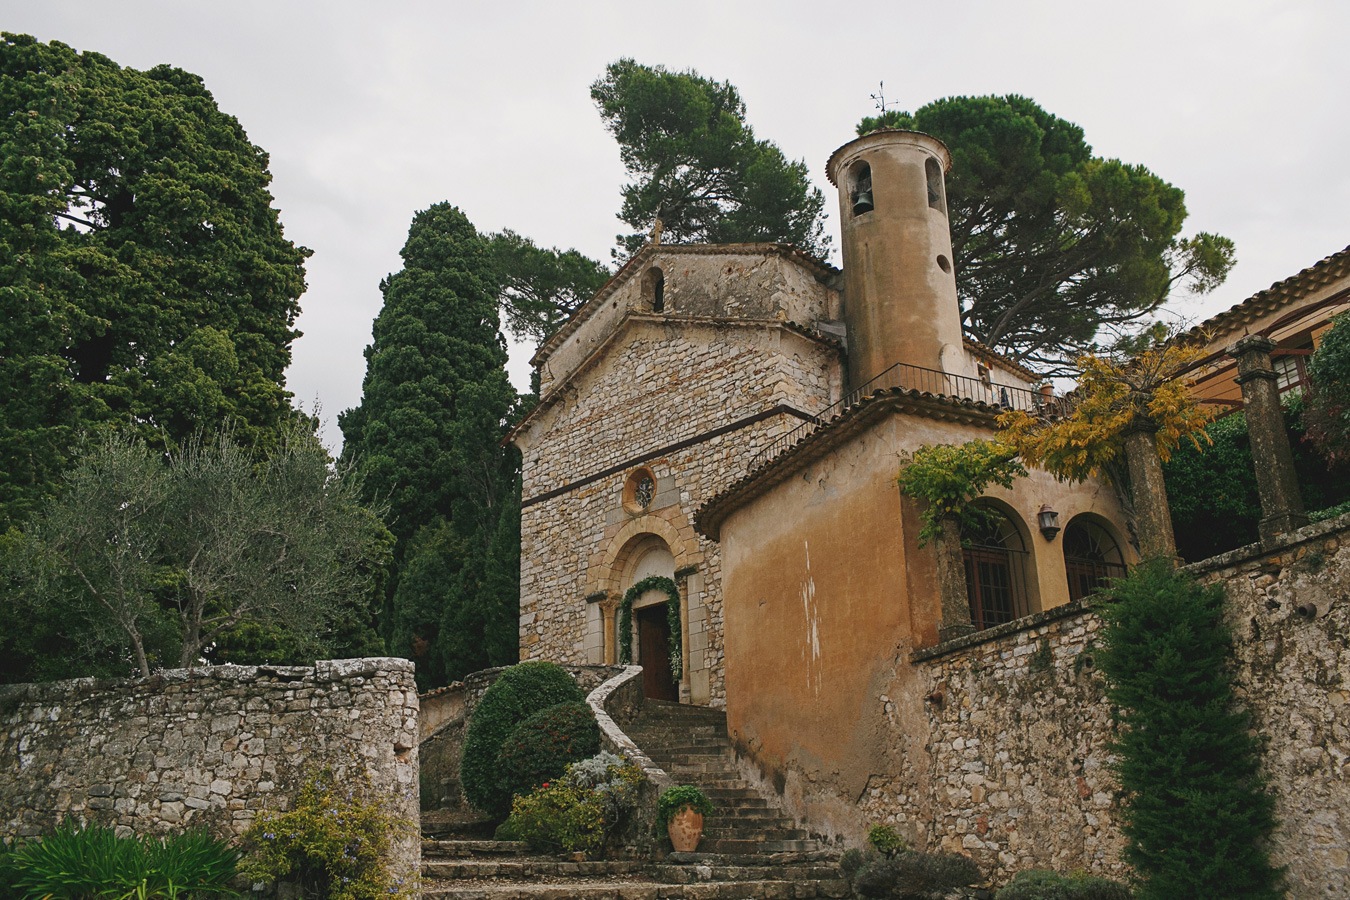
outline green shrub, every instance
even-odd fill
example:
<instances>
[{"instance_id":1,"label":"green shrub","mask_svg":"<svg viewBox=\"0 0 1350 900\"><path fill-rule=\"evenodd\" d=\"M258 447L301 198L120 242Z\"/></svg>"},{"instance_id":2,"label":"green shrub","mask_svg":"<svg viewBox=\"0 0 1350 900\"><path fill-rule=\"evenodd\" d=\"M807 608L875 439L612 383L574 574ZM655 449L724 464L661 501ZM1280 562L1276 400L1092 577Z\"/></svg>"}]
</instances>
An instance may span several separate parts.
<instances>
[{"instance_id":1,"label":"green shrub","mask_svg":"<svg viewBox=\"0 0 1350 900\"><path fill-rule=\"evenodd\" d=\"M1047 870L1028 870L1019 873L995 895L995 900L1131 900L1132 894L1127 886L1109 879L1082 874L1066 876Z\"/></svg>"},{"instance_id":2,"label":"green shrub","mask_svg":"<svg viewBox=\"0 0 1350 900\"><path fill-rule=\"evenodd\" d=\"M0 860L0 885L6 889L2 896L39 900L83 900L87 898L135 898L139 900L174 900L237 896L229 887L240 854L227 844L198 829L165 837L118 837L112 828L94 825L81 829L69 820L44 837L18 846Z\"/></svg>"},{"instance_id":3,"label":"green shrub","mask_svg":"<svg viewBox=\"0 0 1350 900\"><path fill-rule=\"evenodd\" d=\"M972 884L980 879L980 872L974 861L964 855L901 850L892 855L884 855L874 850L862 851L849 851L841 857L840 866L855 896L867 898L922 898L943 893Z\"/></svg>"},{"instance_id":4,"label":"green shrub","mask_svg":"<svg viewBox=\"0 0 1350 900\"><path fill-rule=\"evenodd\" d=\"M714 806L698 787L693 785L677 785L666 789L658 799L658 820L661 827L665 827L673 816L683 808L688 807L700 814L706 816L714 813Z\"/></svg>"},{"instance_id":5,"label":"green shrub","mask_svg":"<svg viewBox=\"0 0 1350 900\"><path fill-rule=\"evenodd\" d=\"M585 696L570 675L557 664L543 662L525 662L505 670L487 690L474 711L468 727L461 759L461 783L468 801L479 811L503 819L511 809L512 793L499 764L499 754L504 743L518 725L532 714L561 703L583 701Z\"/></svg>"},{"instance_id":6,"label":"green shrub","mask_svg":"<svg viewBox=\"0 0 1350 900\"><path fill-rule=\"evenodd\" d=\"M571 765L560 779L546 783L537 790L515 798L510 816L498 831L499 838L504 831L512 839L525 841L535 850L597 853L614 837L636 805L639 788L644 777L640 769L613 754L603 753Z\"/></svg>"},{"instance_id":7,"label":"green shrub","mask_svg":"<svg viewBox=\"0 0 1350 900\"><path fill-rule=\"evenodd\" d=\"M1096 657L1107 679L1107 697L1118 710L1119 735L1114 742L1115 768L1123 796L1122 826L1128 842L1123 855L1135 872L1140 900L1187 897L1278 898L1280 873L1269 861L1264 847L1274 827L1273 800L1263 790L1256 739L1249 733L1249 717L1236 706L1228 672L1232 640L1223 619L1224 595L1221 586L1202 586L1158 560L1135 568L1127 577L1114 581L1107 594L1114 602L1104 606L1103 646Z\"/></svg>"},{"instance_id":8,"label":"green shrub","mask_svg":"<svg viewBox=\"0 0 1350 900\"><path fill-rule=\"evenodd\" d=\"M304 897L325 900L372 900L411 896L411 886L405 886L390 870L388 858L393 834L412 826L393 817L384 809L364 773L346 777L340 786L331 770L326 769L306 779L290 812L263 812L246 831L243 840L247 855L240 871L253 882L278 882L296 885Z\"/></svg>"},{"instance_id":9,"label":"green shrub","mask_svg":"<svg viewBox=\"0 0 1350 900\"><path fill-rule=\"evenodd\" d=\"M504 742L498 755L501 777L513 796L529 793L545 782L559 778L570 764L591 757L599 751L600 730L593 712L585 702L569 702L555 705L530 716L518 725Z\"/></svg>"},{"instance_id":10,"label":"green shrub","mask_svg":"<svg viewBox=\"0 0 1350 900\"><path fill-rule=\"evenodd\" d=\"M1179 555L1192 562L1257 541L1261 512L1246 420L1240 412L1213 421L1205 428L1211 442L1197 449L1185 441L1164 465L1167 494ZM1305 439L1306 426L1305 404L1297 396L1285 399L1284 414L1297 479L1306 509L1315 511L1350 500L1350 481L1341 472L1333 472Z\"/></svg>"},{"instance_id":11,"label":"green shrub","mask_svg":"<svg viewBox=\"0 0 1350 900\"><path fill-rule=\"evenodd\" d=\"M910 849L906 841L890 825L878 824L870 827L867 836L867 843L874 849L885 856L894 856L898 853Z\"/></svg>"},{"instance_id":12,"label":"green shrub","mask_svg":"<svg viewBox=\"0 0 1350 900\"><path fill-rule=\"evenodd\" d=\"M1308 371L1312 386L1307 405L1307 438L1322 454L1332 466L1344 471L1344 466L1350 459L1350 314L1343 313L1335 318L1331 329L1324 334L1318 347L1309 360Z\"/></svg>"}]
</instances>

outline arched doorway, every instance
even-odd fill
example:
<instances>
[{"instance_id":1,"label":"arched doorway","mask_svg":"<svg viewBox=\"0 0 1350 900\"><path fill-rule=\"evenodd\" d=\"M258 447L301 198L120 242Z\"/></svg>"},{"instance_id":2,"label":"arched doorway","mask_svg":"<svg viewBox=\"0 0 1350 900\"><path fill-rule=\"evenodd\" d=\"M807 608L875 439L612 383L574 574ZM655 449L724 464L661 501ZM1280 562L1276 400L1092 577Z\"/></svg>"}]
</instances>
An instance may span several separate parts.
<instances>
[{"instance_id":1,"label":"arched doorway","mask_svg":"<svg viewBox=\"0 0 1350 900\"><path fill-rule=\"evenodd\" d=\"M652 589L633 599L632 609L633 637L632 659L643 668L644 693L647 698L679 702L678 680L673 676L669 659L672 638L668 608L669 598L663 590ZM634 548L624 572L623 582L625 595L630 587L651 576L659 576L674 580L675 559L666 543L655 535L649 535Z\"/></svg>"},{"instance_id":2,"label":"arched doorway","mask_svg":"<svg viewBox=\"0 0 1350 900\"><path fill-rule=\"evenodd\" d=\"M1080 600L1106 585L1111 578L1120 577L1127 573L1123 557L1118 543L1107 528L1085 514L1074 518L1064 530L1063 545L1070 600Z\"/></svg>"}]
</instances>

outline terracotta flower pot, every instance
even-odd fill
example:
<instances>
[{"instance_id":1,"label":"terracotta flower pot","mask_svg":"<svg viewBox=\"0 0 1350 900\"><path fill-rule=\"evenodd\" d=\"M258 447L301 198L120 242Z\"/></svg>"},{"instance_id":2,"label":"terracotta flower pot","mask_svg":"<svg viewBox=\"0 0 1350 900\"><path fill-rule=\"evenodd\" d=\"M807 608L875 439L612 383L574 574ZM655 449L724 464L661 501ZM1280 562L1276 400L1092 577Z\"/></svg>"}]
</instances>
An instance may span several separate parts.
<instances>
[{"instance_id":1,"label":"terracotta flower pot","mask_svg":"<svg viewBox=\"0 0 1350 900\"><path fill-rule=\"evenodd\" d=\"M701 838L703 827L703 815L687 806L682 808L669 819L667 827L668 834L675 851L680 852L692 852L696 849Z\"/></svg>"}]
</instances>

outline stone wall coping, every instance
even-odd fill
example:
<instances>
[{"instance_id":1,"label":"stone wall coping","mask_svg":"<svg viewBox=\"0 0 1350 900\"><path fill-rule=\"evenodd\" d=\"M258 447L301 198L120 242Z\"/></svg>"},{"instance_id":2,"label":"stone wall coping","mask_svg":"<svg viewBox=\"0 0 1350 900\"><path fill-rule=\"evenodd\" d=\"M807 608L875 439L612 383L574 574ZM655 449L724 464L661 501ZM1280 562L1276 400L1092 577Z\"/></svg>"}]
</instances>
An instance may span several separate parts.
<instances>
[{"instance_id":1,"label":"stone wall coping","mask_svg":"<svg viewBox=\"0 0 1350 900\"><path fill-rule=\"evenodd\" d=\"M606 703L615 692L634 680L640 678L643 670L641 666L625 666L623 671L601 684L588 695L587 702L594 713L605 741L638 766L652 783L658 793L675 784L674 779L651 760L617 724L606 710Z\"/></svg>"},{"instance_id":2,"label":"stone wall coping","mask_svg":"<svg viewBox=\"0 0 1350 900\"><path fill-rule=\"evenodd\" d=\"M931 647L914 650L910 655L911 661L916 663L929 661L973 647L1037 628L1059 620L1084 614L1100 603L1085 599L1071 602L1022 617L1006 623L946 641Z\"/></svg>"},{"instance_id":3,"label":"stone wall coping","mask_svg":"<svg viewBox=\"0 0 1350 900\"><path fill-rule=\"evenodd\" d=\"M51 682L0 685L0 699L42 699L46 697L69 697L72 693L135 688L155 688L168 685L207 680L247 683L266 680L332 682L384 674L413 673L416 667L410 660L394 657L370 657L364 658L317 661L314 666L287 666L267 665L245 666L229 664L158 670L147 677L117 678L98 678L90 677Z\"/></svg>"},{"instance_id":4,"label":"stone wall coping","mask_svg":"<svg viewBox=\"0 0 1350 900\"><path fill-rule=\"evenodd\" d=\"M1250 562L1269 555L1275 555L1305 543L1317 540L1339 531L1350 531L1350 512L1340 516L1307 525L1278 537L1269 543L1256 542L1182 567L1182 571L1195 575L1200 575Z\"/></svg>"}]
</instances>

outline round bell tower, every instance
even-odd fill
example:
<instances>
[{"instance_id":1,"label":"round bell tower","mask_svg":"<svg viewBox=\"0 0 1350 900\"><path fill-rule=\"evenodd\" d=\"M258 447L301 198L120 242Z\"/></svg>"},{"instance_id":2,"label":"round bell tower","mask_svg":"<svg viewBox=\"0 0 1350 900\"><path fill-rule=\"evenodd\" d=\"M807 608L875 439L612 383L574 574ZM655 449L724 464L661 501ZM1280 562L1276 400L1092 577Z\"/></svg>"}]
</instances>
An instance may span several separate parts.
<instances>
[{"instance_id":1,"label":"round bell tower","mask_svg":"<svg viewBox=\"0 0 1350 900\"><path fill-rule=\"evenodd\" d=\"M964 355L943 176L952 164L945 144L924 133L885 129L861 137L835 150L827 164L828 178L838 188L844 275L844 318L847 326L849 390L856 389L898 362L963 375Z\"/></svg>"}]
</instances>

